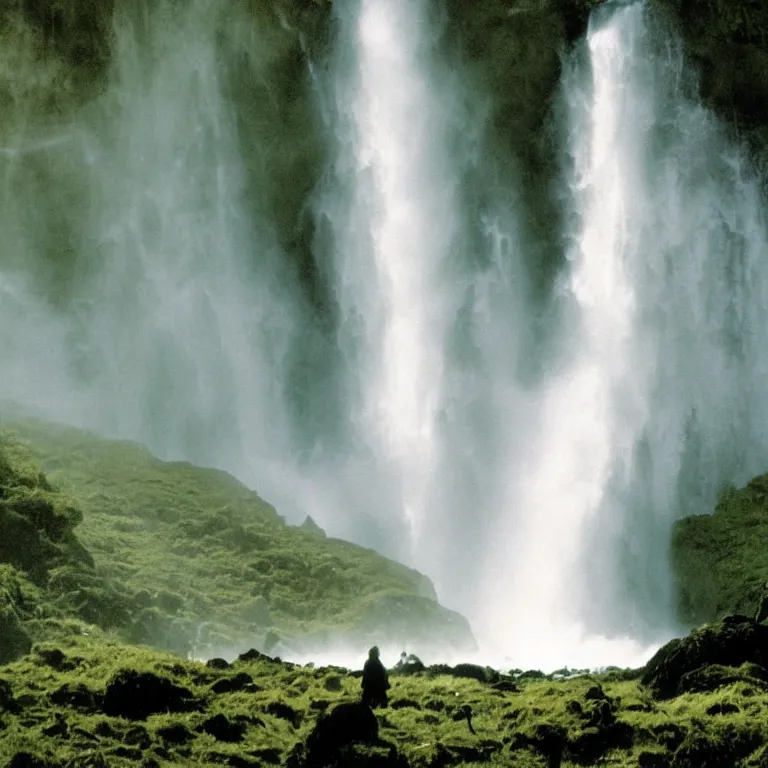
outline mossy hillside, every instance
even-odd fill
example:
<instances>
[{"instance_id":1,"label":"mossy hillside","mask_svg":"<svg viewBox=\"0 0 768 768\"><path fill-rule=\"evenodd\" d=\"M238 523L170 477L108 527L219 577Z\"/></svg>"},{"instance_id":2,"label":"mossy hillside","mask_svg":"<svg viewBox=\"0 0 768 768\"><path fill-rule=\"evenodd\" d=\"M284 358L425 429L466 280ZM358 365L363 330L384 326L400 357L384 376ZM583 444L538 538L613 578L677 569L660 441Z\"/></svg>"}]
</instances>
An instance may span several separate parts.
<instances>
[{"instance_id":1,"label":"mossy hillside","mask_svg":"<svg viewBox=\"0 0 768 768\"><path fill-rule=\"evenodd\" d=\"M40 766L131 765L137 764L261 766L265 764L306 766L314 732L325 713L359 700L359 674L345 669L290 665L250 652L230 665L213 661L205 665L147 649L81 636L55 646L41 644L26 658L0 669L0 766L19 764L19 753L34 754ZM391 674L390 708L377 711L378 739L373 743L346 747L339 765L408 767L511 765L528 767L604 765L623 766L671 766L678 768L761 766L767 758L768 698L763 680L739 680L705 693L687 693L660 703L630 674L616 672L565 679L506 677L468 665ZM146 691L125 686L132 680L141 680Z\"/></svg>"},{"instance_id":2,"label":"mossy hillside","mask_svg":"<svg viewBox=\"0 0 768 768\"><path fill-rule=\"evenodd\" d=\"M92 556L99 577L120 587L134 606L128 639L182 652L206 653L213 647L272 644L280 638L283 648L300 650L342 640L359 646L371 642L407 644L417 650L419 642L445 643L447 649L469 649L474 644L466 619L437 605L430 580L415 571L355 545L287 525L271 506L228 474L183 463L161 462L136 443L104 440L80 430L33 421L5 424L17 439L16 451L38 459L50 480L66 497L75 499L84 517L78 536Z\"/></svg>"},{"instance_id":3,"label":"mossy hillside","mask_svg":"<svg viewBox=\"0 0 768 768\"><path fill-rule=\"evenodd\" d=\"M61 637L82 631L83 621L77 618L93 619L94 610L99 613L103 624L113 619L115 606L122 606L121 620L129 619L129 603L95 572L93 560L74 532L83 516L71 498L55 492L39 469L16 444L0 439L0 664L9 661L28 651L34 639ZM88 584L88 595L80 589Z\"/></svg>"},{"instance_id":4,"label":"mossy hillside","mask_svg":"<svg viewBox=\"0 0 768 768\"><path fill-rule=\"evenodd\" d=\"M754 614L768 578L768 474L753 478L743 489L729 488L722 493L713 514L685 518L677 522L673 530L672 543L672 562L678 579L679 611L681 620L696 624L713 620L719 616L730 613Z\"/></svg>"}]
</instances>

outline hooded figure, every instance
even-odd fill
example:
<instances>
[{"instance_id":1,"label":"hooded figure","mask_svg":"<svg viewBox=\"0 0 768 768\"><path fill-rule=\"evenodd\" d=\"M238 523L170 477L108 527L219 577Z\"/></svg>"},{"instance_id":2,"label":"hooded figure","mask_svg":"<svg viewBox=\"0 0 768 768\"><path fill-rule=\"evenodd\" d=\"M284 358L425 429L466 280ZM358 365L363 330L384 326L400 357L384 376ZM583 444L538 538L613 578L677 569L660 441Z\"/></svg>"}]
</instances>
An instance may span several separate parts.
<instances>
[{"instance_id":1,"label":"hooded figure","mask_svg":"<svg viewBox=\"0 0 768 768\"><path fill-rule=\"evenodd\" d=\"M375 646L370 649L368 658L364 665L361 683L362 691L362 702L372 708L389 706L387 692L390 686L387 672L379 657L379 649Z\"/></svg>"}]
</instances>

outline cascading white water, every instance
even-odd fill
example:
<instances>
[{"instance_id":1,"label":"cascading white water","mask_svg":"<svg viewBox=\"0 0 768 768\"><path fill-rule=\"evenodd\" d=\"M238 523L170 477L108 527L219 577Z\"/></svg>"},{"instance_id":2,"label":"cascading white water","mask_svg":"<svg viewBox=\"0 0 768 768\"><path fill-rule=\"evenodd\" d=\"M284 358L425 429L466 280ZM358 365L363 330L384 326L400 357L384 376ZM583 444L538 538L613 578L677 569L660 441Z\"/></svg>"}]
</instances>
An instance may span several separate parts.
<instances>
[{"instance_id":1,"label":"cascading white water","mask_svg":"<svg viewBox=\"0 0 768 768\"><path fill-rule=\"evenodd\" d=\"M335 165L317 193L317 217L328 220L334 233L334 262L341 317L338 341L347 359L350 384L350 445L362 458L354 467L366 479L367 495L359 501L365 510L396 523L386 534L397 543L391 549L435 579L443 601L465 612L478 602L477 581L493 529L500 489L515 472L510 459L520 448L534 418L515 376L519 342L527 333L525 316L527 280L521 266L518 228L508 189L494 186L494 173L485 173L481 190L469 186L465 176L487 170L482 145L484 106L482 98L470 97L439 47L440 21L427 3L383 0L362 0L352 13L347 6L339 12L340 42L329 82L319 82L321 91L332 95L327 118L337 140Z\"/></svg>"},{"instance_id":2,"label":"cascading white water","mask_svg":"<svg viewBox=\"0 0 768 768\"><path fill-rule=\"evenodd\" d=\"M36 303L36 316L53 314L46 337L46 355L30 356L27 348L5 359L6 369L21 382L17 388L2 384L8 394L43 407L55 416L110 434L140 440L162 456L184 458L228 468L269 488L270 468L288 453L289 428L283 416L284 356L303 323L266 210L244 203L244 174L234 106L227 98L221 48L234 60L245 59L256 77L264 48L248 34L247 17L205 0L196 0L180 10L171 2L117 9L114 22L113 64L106 93L57 131L60 141L24 150L6 163L7 205L30 173L28 160L42 154L51 189L21 196L25 207L51 206L67 223L69 246L75 253L65 311L52 310L25 291L26 301ZM28 324L8 323L15 334L36 339ZM49 221L42 222L40 239L59 240ZM55 198L57 189L68 189L70 197ZM14 241L17 248L29 235L28 231ZM28 254L28 267L40 254Z\"/></svg>"},{"instance_id":3,"label":"cascading white water","mask_svg":"<svg viewBox=\"0 0 768 768\"><path fill-rule=\"evenodd\" d=\"M399 555L410 559L418 551L429 487L437 459L436 419L441 400L444 374L445 336L455 302L443 268L457 235L458 204L456 172L444 159L450 126L444 95L433 91L428 71L431 62L425 4L419 2L363 0L355 13L345 9L340 18L345 49L332 75L345 84L332 108L339 144L337 168L333 179L318 200L319 214L330 218L336 231L335 269L341 316L339 344L351 359L352 397L350 405L354 443L376 463L371 471L371 493L383 493L389 510L383 513L401 518ZM350 189L349 206L340 211L337 202L344 188Z\"/></svg>"},{"instance_id":4,"label":"cascading white water","mask_svg":"<svg viewBox=\"0 0 768 768\"><path fill-rule=\"evenodd\" d=\"M526 667L639 662L674 623L666 550L671 523L679 514L710 511L718 488L765 470L768 411L766 356L760 336L768 314L766 219L758 189L743 155L712 116L693 100L680 52L664 31L650 28L643 5L607 7L594 14L587 39L566 62L561 95L567 122L562 153L567 192L566 268L560 274L559 325L553 349L564 350L534 385L520 373L534 345L530 318L536 310L522 257L527 242L514 208L523 184L497 173L484 137L485 101L441 44L441 21L427 1L369 0L336 5L339 38L330 62L312 62L331 149L326 173L307 204L318 225L314 259L332 286L340 402L336 415L317 376L295 377L294 366L320 336L282 247L265 187L287 183L269 176L271 141L248 155L243 125L260 127L262 104L233 95L227 73L237 65L244 84L264 80L269 49L243 4L194 0L183 7L164 1L143 10L117 4L111 76L103 94L59 123L34 120L34 101L20 86L15 119L0 126L0 214L6 245L0 265L0 394L109 434L140 439L161 455L221 466L245 479L294 521L309 512L328 530L409 561L434 578L441 601L472 619L484 658ZM34 44L22 37L0 54L0 74L40 66L25 59ZM297 420L332 424L340 435L297 435ZM35 87L53 88L60 74L36 69Z\"/></svg>"},{"instance_id":5,"label":"cascading white water","mask_svg":"<svg viewBox=\"0 0 768 768\"><path fill-rule=\"evenodd\" d=\"M563 277L566 358L542 391L542 431L527 470L528 481L510 500L522 514L514 549L518 554L506 569L511 595L506 600L510 646L525 654L532 640L540 642L544 666L566 656L591 665L613 657L638 662L647 654L634 641L653 643L675 627L668 544L672 521L683 513L711 511L719 487L726 482L743 482L768 462L762 438L768 421L765 393L766 354L755 340L768 318L765 266L768 261L765 221L758 188L737 148L731 145L715 119L686 95L684 62L674 41L665 46L654 40L643 4L606 8L592 17L586 51L576 51L562 82L569 123L570 188L578 226L571 234L570 266Z\"/></svg>"}]
</instances>

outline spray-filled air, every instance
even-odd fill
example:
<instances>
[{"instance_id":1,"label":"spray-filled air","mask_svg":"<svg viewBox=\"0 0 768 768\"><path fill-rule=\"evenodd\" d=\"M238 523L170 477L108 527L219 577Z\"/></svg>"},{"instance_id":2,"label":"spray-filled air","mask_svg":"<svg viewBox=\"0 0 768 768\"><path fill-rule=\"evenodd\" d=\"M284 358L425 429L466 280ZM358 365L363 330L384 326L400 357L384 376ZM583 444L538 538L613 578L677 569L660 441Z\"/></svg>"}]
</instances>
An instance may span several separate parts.
<instances>
[{"instance_id":1,"label":"spray-filled air","mask_svg":"<svg viewBox=\"0 0 768 768\"><path fill-rule=\"evenodd\" d=\"M324 529L405 561L434 579L440 601L470 618L484 659L521 668L641 663L648 649L677 629L667 547L674 519L711 510L719 488L765 470L768 360L760 332L768 316L766 212L746 157L711 113L697 103L692 78L673 35L653 22L643 4L606 5L594 12L587 35L566 57L546 140L556 142L560 267L543 291L530 270L535 235L518 209L527 181L511 163L501 174L488 128L491 95L477 82L437 5L419 0L363 0L335 5L328 46L305 46L294 72L276 64L292 32L285 18L273 30L255 19L247 3L192 1L183 7L165 2L115 5L108 72L92 96L50 112L48 94L60 87L60 65L34 57L35 40L22 34L5 39L0 74L15 108L0 121L0 218L5 242L0 260L0 396L104 434L141 440L158 454L228 469L256 489L294 524L309 513Z\"/></svg>"}]
</instances>

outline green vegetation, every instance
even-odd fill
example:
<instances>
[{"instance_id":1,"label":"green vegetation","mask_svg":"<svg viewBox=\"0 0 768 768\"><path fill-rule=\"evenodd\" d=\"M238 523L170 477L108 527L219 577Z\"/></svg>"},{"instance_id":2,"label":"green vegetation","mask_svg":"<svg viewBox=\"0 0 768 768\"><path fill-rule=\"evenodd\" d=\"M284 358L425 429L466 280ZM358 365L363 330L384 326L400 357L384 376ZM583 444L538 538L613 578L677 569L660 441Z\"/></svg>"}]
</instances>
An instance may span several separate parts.
<instances>
[{"instance_id":1,"label":"green vegetation","mask_svg":"<svg viewBox=\"0 0 768 768\"><path fill-rule=\"evenodd\" d=\"M448 636L454 649L472 642L465 620L439 607L428 579L371 551L325 537L315 526L289 528L269 504L224 472L159 461L136 443L103 440L83 431L28 419L6 424L0 443L0 666L0 763L0 768L189 765L431 768L487 765L550 768L600 765L678 768L761 766L768 758L768 627L747 619L730 619L668 644L642 669L575 675L507 674L468 664L424 668L416 659L391 673L390 707L373 713L359 703L359 671L285 663L260 652L342 638L360 645L393 637L408 642ZM718 611L740 606L766 580L764 532L768 477L759 477L742 490L726 490L713 516L680 521L675 531L674 552L687 606L700 612L705 604ZM258 646L230 664L220 658L204 663L183 658L194 641L205 656L217 647Z\"/></svg>"},{"instance_id":2,"label":"green vegetation","mask_svg":"<svg viewBox=\"0 0 768 768\"><path fill-rule=\"evenodd\" d=\"M468 665L392 673L389 709L377 710L374 736L361 734L351 714L359 713L359 676L345 669L290 665L250 652L231 664L214 660L205 665L157 652L101 640L73 636L67 643L38 645L27 657L0 670L0 766L21 765L19 753L33 753L41 766L206 765L257 766L266 764L322 768L323 741L341 740L333 765L419 767L496 765L529 767L602 765L625 766L764 766L768 728L768 684L757 678L735 679L710 690L659 701L631 674L617 672L566 679L511 679ZM347 704L342 732L329 735L336 706ZM357 737L368 743L348 744Z\"/></svg>"},{"instance_id":3,"label":"green vegetation","mask_svg":"<svg viewBox=\"0 0 768 768\"><path fill-rule=\"evenodd\" d=\"M269 504L226 473L185 464L161 462L138 444L100 439L84 431L33 421L6 424L5 461L0 466L0 477L7 477L4 507L32 509L41 528L21 546L18 532L0 536L0 560L15 568L8 578L20 581L20 590L38 589L37 598L26 601L47 616L70 615L118 634L125 640L181 653L208 654L222 648L252 646L299 651L342 641L361 648L373 642L415 645L437 638L448 648L470 650L474 643L466 619L437 605L433 587L426 577L367 549L305 529L288 527ZM0 517L0 528L19 516L12 510ZM35 463L38 459L47 474L43 477Z\"/></svg>"},{"instance_id":4,"label":"green vegetation","mask_svg":"<svg viewBox=\"0 0 768 768\"><path fill-rule=\"evenodd\" d=\"M679 611L681 619L692 624L699 624L729 613L754 615L768 577L768 474L753 478L743 489L728 488L724 490L713 514L686 518L678 522L673 530L672 549L673 564L678 578L680 602Z\"/></svg>"}]
</instances>

